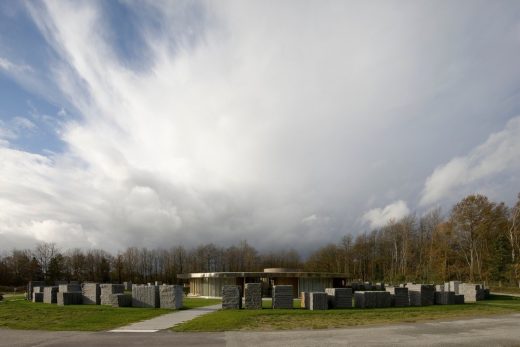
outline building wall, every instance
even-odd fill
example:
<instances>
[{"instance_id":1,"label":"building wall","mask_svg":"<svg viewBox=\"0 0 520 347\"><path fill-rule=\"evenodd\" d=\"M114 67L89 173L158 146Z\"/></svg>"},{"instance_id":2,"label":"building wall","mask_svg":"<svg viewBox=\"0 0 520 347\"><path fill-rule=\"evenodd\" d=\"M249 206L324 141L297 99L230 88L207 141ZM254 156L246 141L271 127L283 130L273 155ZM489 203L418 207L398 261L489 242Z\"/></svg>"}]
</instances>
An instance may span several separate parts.
<instances>
[{"instance_id":1,"label":"building wall","mask_svg":"<svg viewBox=\"0 0 520 347\"><path fill-rule=\"evenodd\" d=\"M236 284L235 278L191 278L190 281L190 294L195 295L201 296L220 297L222 296L222 287L225 285L232 285Z\"/></svg>"},{"instance_id":2,"label":"building wall","mask_svg":"<svg viewBox=\"0 0 520 347\"><path fill-rule=\"evenodd\" d=\"M302 277L304 278L299 278L299 284L298 292L324 292L325 288L329 288L333 287L333 280L330 278L306 278Z\"/></svg>"},{"instance_id":3,"label":"building wall","mask_svg":"<svg viewBox=\"0 0 520 347\"><path fill-rule=\"evenodd\" d=\"M327 288L333 287L333 279L331 278L306 277L298 278L291 277L289 278L273 278L269 280L262 281L265 286L263 289L263 295L268 297L271 293L270 288L273 285L289 284L293 286L293 291L294 297L299 297L299 292L323 292ZM199 296L222 297L222 287L225 285L233 285L237 284L242 285L244 282L244 278L211 278L194 278L190 279L190 294ZM255 282L251 278L247 278L245 282ZM256 279L257 283L260 279Z\"/></svg>"}]
</instances>

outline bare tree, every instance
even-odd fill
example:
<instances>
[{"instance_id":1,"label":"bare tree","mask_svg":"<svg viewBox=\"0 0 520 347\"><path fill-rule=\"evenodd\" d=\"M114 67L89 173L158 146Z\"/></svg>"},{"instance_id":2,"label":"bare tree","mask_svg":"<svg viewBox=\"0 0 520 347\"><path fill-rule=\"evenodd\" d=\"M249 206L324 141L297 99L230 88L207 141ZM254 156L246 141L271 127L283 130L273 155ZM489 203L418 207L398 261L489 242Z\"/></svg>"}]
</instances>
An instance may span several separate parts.
<instances>
[{"instance_id":1,"label":"bare tree","mask_svg":"<svg viewBox=\"0 0 520 347\"><path fill-rule=\"evenodd\" d=\"M58 253L58 249L54 243L41 242L36 246L34 251L36 259L37 259L41 266L42 271L45 278L47 279L48 270L49 268L50 262L54 256Z\"/></svg>"}]
</instances>

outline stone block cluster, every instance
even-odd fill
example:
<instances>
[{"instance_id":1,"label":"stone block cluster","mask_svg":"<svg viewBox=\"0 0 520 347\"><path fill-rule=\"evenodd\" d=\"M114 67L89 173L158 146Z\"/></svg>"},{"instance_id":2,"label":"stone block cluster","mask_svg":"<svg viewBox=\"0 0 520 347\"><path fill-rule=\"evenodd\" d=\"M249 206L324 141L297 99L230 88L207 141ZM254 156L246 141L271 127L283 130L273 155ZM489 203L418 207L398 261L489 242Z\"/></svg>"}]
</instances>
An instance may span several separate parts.
<instances>
[{"instance_id":1,"label":"stone block cluster","mask_svg":"<svg viewBox=\"0 0 520 347\"><path fill-rule=\"evenodd\" d=\"M107 283L103 284L86 282L82 284L76 283L61 283L55 286L40 287L32 285L31 288L32 292L31 299L34 302L39 302L62 305L76 305L80 304L101 305L109 305L115 307L128 307L132 306L139 307L180 309L183 305L183 300L184 296L183 287L179 285L132 285L132 295L125 293L125 285L121 284L113 284Z\"/></svg>"}]
</instances>

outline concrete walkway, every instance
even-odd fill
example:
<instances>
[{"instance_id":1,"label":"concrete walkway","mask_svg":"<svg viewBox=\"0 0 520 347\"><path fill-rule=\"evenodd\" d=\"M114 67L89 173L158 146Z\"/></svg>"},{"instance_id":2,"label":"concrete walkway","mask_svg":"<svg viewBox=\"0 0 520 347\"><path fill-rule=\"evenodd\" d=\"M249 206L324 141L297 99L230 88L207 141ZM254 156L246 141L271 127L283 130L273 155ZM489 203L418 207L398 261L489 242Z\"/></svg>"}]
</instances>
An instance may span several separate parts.
<instances>
[{"instance_id":1,"label":"concrete walkway","mask_svg":"<svg viewBox=\"0 0 520 347\"><path fill-rule=\"evenodd\" d=\"M191 320L199 316L213 312L221 308L221 304L217 304L215 305L202 307L185 310L176 311L171 313L162 315L151 319L139 322L133 323L129 325L112 330L109 332L158 332L156 331L167 329L178 324Z\"/></svg>"}]
</instances>

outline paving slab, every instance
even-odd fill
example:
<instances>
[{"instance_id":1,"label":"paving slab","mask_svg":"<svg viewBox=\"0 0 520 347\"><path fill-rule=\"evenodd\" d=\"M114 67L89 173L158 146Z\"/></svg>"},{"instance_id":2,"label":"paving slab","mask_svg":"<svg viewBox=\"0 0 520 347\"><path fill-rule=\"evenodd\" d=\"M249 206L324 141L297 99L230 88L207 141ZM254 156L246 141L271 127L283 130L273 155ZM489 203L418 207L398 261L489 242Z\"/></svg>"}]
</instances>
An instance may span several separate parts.
<instances>
[{"instance_id":1,"label":"paving slab","mask_svg":"<svg viewBox=\"0 0 520 347\"><path fill-rule=\"evenodd\" d=\"M143 332L155 332L170 328L176 325L193 319L199 316L213 312L221 308L221 304L214 305L196 308L185 310L181 310L166 314L147 320L138 322L112 330L109 332L120 333Z\"/></svg>"}]
</instances>

